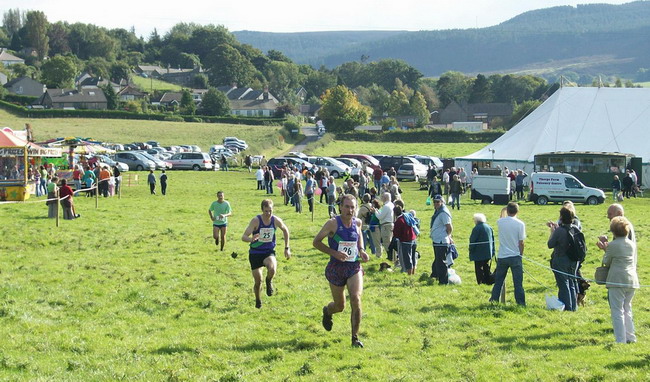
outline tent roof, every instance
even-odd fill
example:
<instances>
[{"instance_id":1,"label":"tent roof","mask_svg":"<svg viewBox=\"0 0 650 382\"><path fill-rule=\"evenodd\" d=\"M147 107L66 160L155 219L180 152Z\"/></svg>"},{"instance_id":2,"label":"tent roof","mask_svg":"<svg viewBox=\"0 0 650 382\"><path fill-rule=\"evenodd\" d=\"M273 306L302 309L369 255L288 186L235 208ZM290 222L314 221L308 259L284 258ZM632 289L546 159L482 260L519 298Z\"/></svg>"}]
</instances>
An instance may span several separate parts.
<instances>
[{"instance_id":1,"label":"tent roof","mask_svg":"<svg viewBox=\"0 0 650 382\"><path fill-rule=\"evenodd\" d=\"M535 154L564 151L619 152L632 154L642 157L644 163L650 162L650 146L646 143L650 135L650 89L636 88L601 88L565 87L558 90L535 110L506 133L489 145L472 154L458 159L511 160L533 162Z\"/></svg>"},{"instance_id":2,"label":"tent roof","mask_svg":"<svg viewBox=\"0 0 650 382\"><path fill-rule=\"evenodd\" d=\"M28 145L28 141L22 139L9 132L0 129L0 147L24 147Z\"/></svg>"}]
</instances>

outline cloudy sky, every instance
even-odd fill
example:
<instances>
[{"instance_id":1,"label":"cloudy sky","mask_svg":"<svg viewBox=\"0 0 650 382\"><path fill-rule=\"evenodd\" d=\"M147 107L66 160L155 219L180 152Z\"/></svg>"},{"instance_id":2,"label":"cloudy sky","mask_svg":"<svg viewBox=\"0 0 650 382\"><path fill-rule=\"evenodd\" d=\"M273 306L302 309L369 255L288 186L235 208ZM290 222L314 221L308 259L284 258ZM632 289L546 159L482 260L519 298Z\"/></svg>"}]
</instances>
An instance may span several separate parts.
<instances>
[{"instance_id":1,"label":"cloudy sky","mask_svg":"<svg viewBox=\"0 0 650 382\"><path fill-rule=\"evenodd\" d=\"M497 24L526 11L562 5L593 3L623 4L631 1L613 1L521 0L335 0L321 1L289 0L220 0L168 1L116 0L101 2L82 0L0 0L0 11L18 7L22 10L42 10L51 22L61 21L90 23L110 28L135 28L137 34L147 37L155 27L161 35L178 22L194 22L200 24L222 24L231 31L248 30L271 32L328 31L335 30L425 30L484 27Z\"/></svg>"}]
</instances>

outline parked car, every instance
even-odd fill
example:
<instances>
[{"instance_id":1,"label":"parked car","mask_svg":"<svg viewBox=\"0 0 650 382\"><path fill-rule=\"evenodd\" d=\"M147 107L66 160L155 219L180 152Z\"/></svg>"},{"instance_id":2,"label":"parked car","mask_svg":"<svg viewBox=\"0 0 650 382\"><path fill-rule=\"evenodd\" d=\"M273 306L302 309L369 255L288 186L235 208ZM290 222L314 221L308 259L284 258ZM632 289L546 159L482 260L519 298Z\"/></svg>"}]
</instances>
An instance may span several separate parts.
<instances>
[{"instance_id":1,"label":"parked car","mask_svg":"<svg viewBox=\"0 0 650 382\"><path fill-rule=\"evenodd\" d=\"M152 161L148 159L139 152L119 152L114 154L113 159L119 162L122 162L128 165L129 170L143 171L144 170L155 170L156 164Z\"/></svg>"},{"instance_id":2,"label":"parked car","mask_svg":"<svg viewBox=\"0 0 650 382\"><path fill-rule=\"evenodd\" d=\"M427 172L427 168L420 165L416 165L412 163L405 163L398 168L396 176L397 180L414 180L415 182L419 182L420 178L426 178Z\"/></svg>"},{"instance_id":3,"label":"parked car","mask_svg":"<svg viewBox=\"0 0 650 382\"><path fill-rule=\"evenodd\" d=\"M406 156L387 156L382 158L379 162L382 170L387 171L392 167L396 170L400 168L403 164L413 164L417 174L424 171L426 177L426 172L428 169L428 167L424 165L414 158Z\"/></svg>"},{"instance_id":4,"label":"parked car","mask_svg":"<svg viewBox=\"0 0 650 382\"><path fill-rule=\"evenodd\" d=\"M433 166L437 169L442 169L443 167L443 162L437 157L430 156L414 155L407 155L416 159L421 163L427 166L429 166L429 164L433 164Z\"/></svg>"},{"instance_id":5,"label":"parked car","mask_svg":"<svg viewBox=\"0 0 650 382\"><path fill-rule=\"evenodd\" d=\"M146 157L148 159L154 162L157 170L170 169L173 167L173 166L174 165L169 162L163 160L156 156L152 155L145 151L139 151L139 153Z\"/></svg>"},{"instance_id":6,"label":"parked car","mask_svg":"<svg viewBox=\"0 0 650 382\"><path fill-rule=\"evenodd\" d=\"M158 142L156 141L147 141L146 144L150 145L152 148L157 147L159 147L160 146Z\"/></svg>"},{"instance_id":7,"label":"parked car","mask_svg":"<svg viewBox=\"0 0 650 382\"><path fill-rule=\"evenodd\" d=\"M300 158L306 160L308 160L308 156L305 154L301 152L290 152L286 154L286 156L291 157L295 157Z\"/></svg>"},{"instance_id":8,"label":"parked car","mask_svg":"<svg viewBox=\"0 0 650 382\"><path fill-rule=\"evenodd\" d=\"M172 164L173 168L178 170L185 169L190 169L198 171L201 170L209 170L213 168L213 164L210 156L206 153L198 153L184 152L182 153L178 153L173 155L168 161Z\"/></svg>"},{"instance_id":9,"label":"parked car","mask_svg":"<svg viewBox=\"0 0 650 382\"><path fill-rule=\"evenodd\" d=\"M310 163L302 159L294 157L277 157L269 160L267 164L272 171L275 177L279 178L285 163L291 165L299 166L303 166L310 170L314 166Z\"/></svg>"},{"instance_id":10,"label":"parked car","mask_svg":"<svg viewBox=\"0 0 650 382\"><path fill-rule=\"evenodd\" d=\"M364 163L368 166L373 170L380 167L379 162L376 158L370 155L362 154L342 154L341 157L347 158L351 158L356 159Z\"/></svg>"},{"instance_id":11,"label":"parked car","mask_svg":"<svg viewBox=\"0 0 650 382\"><path fill-rule=\"evenodd\" d=\"M318 167L322 167L328 170L329 173L332 177L337 178L343 175L343 173L350 173L350 167L342 162L330 157L309 157L308 160L309 162Z\"/></svg>"},{"instance_id":12,"label":"parked car","mask_svg":"<svg viewBox=\"0 0 650 382\"><path fill-rule=\"evenodd\" d=\"M89 159L88 160L88 164L92 164L98 161L99 162L107 165L111 167L117 167L120 172L125 172L129 170L129 166L125 163L120 162L116 161L105 155L102 155L98 154Z\"/></svg>"},{"instance_id":13,"label":"parked car","mask_svg":"<svg viewBox=\"0 0 650 382\"><path fill-rule=\"evenodd\" d=\"M223 145L228 148L233 147L237 148L240 152L241 151L248 149L248 144L243 140L239 139L235 137L225 137L223 140Z\"/></svg>"},{"instance_id":14,"label":"parked car","mask_svg":"<svg viewBox=\"0 0 650 382\"><path fill-rule=\"evenodd\" d=\"M358 181L358 177L362 169L362 162L356 159L352 158L344 158L338 157L333 159L335 159L347 165L350 169L350 173L355 180ZM371 176L373 171L370 166L366 166L366 174Z\"/></svg>"}]
</instances>

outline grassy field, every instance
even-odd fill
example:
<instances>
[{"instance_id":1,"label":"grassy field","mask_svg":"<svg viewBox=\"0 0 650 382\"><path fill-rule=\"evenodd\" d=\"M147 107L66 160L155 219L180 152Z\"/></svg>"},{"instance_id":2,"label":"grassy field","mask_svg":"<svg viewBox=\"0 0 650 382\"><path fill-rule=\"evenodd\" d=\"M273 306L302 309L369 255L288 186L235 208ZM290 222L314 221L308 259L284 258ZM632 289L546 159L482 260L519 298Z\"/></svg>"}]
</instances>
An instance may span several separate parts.
<instances>
[{"instance_id":1,"label":"grassy field","mask_svg":"<svg viewBox=\"0 0 650 382\"><path fill-rule=\"evenodd\" d=\"M650 87L650 81L646 82L641 82L635 83L635 85L639 85L643 87Z\"/></svg>"},{"instance_id":2,"label":"grassy field","mask_svg":"<svg viewBox=\"0 0 650 382\"><path fill-rule=\"evenodd\" d=\"M329 145L315 149L311 154L319 156L336 156L346 153L353 153L395 155L407 155L414 154L434 156L442 158L451 158L470 154L483 148L486 144L484 143L401 143L397 144L389 143L349 141L339 141L335 140Z\"/></svg>"},{"instance_id":3,"label":"grassy field","mask_svg":"<svg viewBox=\"0 0 650 382\"><path fill-rule=\"evenodd\" d=\"M0 254L0 380L112 381L117 380L164 381L357 381L515 381L647 381L649 373L650 298L646 288L638 291L633 304L639 343L625 346L615 345L604 287L592 285L585 305L576 314L544 310L544 294L555 294L552 272L526 261L524 281L528 308L514 307L510 277L507 305L488 305L490 287L476 285L466 246L475 212L484 212L493 226L501 208L463 200L462 210L454 212L454 236L461 254L455 266L464 284L445 287L434 285L428 277L433 256L427 224L433 208L424 204L426 196L413 182L402 182L407 208L415 208L424 222L420 240L421 262L415 277L379 271L377 258L365 265L364 315L360 333L366 349L349 348L349 310L335 316L333 332L325 332L320 323L321 307L331 299L324 273L327 256L313 249L310 242L326 219L326 206L318 205L313 223L308 213L298 214L281 204L276 188L276 213L284 219L292 233L292 259L279 258L275 297L263 297L263 309L255 309L246 247L240 237L265 195L255 189L255 177L247 172L170 172L168 196L150 196L142 177L137 185L132 177L121 198L100 199L96 210L93 198L76 198L80 219L62 222L59 228L48 218L45 203L0 205ZM548 231L543 223L558 216L558 205L540 206L524 203L520 216L527 225L526 256L546 265L551 253L546 247ZM592 275L602 256L594 245L597 235L607 233L606 205L577 207L590 248L583 273ZM638 270L642 284L650 284L650 260L644 254L648 244L647 199L625 200L628 217L635 223L640 251ZM221 188L233 207L225 253L215 250L207 209ZM353 146L343 151L365 152Z\"/></svg>"},{"instance_id":4,"label":"grassy field","mask_svg":"<svg viewBox=\"0 0 650 382\"><path fill-rule=\"evenodd\" d=\"M30 123L34 132L35 141L42 141L52 138L73 136L94 138L103 141L117 143L130 143L136 141L140 142L150 140L155 140L165 146L183 144L198 145L206 152L212 144L221 144L225 136L235 136L246 141L251 146L247 153L254 154L278 155L292 147L291 142L285 142L280 135L278 126L252 126L230 124L198 123L104 119L59 118L55 119L25 119L0 110L0 125L10 127L15 130L23 130L26 123Z\"/></svg>"},{"instance_id":5,"label":"grassy field","mask_svg":"<svg viewBox=\"0 0 650 382\"><path fill-rule=\"evenodd\" d=\"M151 93L153 91L168 91L177 92L182 90L181 86L167 82L155 79L149 78L145 78L135 75L131 75L130 79L137 87L143 91Z\"/></svg>"}]
</instances>

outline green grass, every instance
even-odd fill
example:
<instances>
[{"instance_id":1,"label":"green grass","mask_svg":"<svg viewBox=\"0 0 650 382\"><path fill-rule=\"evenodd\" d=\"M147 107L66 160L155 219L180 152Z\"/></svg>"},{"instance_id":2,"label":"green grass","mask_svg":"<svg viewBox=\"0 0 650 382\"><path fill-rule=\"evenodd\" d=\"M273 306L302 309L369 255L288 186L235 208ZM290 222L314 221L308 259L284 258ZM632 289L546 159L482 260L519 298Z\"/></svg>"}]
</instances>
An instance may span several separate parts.
<instances>
[{"instance_id":1,"label":"green grass","mask_svg":"<svg viewBox=\"0 0 650 382\"><path fill-rule=\"evenodd\" d=\"M455 266L464 284L440 288L427 278L433 256L426 227L433 208L424 204L426 196L414 182L402 182L407 208L415 208L424 223L418 247L422 257L416 276L379 272L377 258L366 264L361 333L366 349L349 348L349 309L334 317L333 332L325 332L320 325L320 309L331 297L323 272L328 257L312 248L311 241L326 219L326 206L318 206L313 223L308 213L296 214L275 195L276 211L291 229L293 258L278 257L277 295L263 298L263 309L255 310L246 246L239 238L265 195L255 189L254 175L247 172L169 172L169 195L151 197L140 173L140 182L124 188L123 198L100 199L96 210L93 199L78 197L76 201L82 219L61 222L59 229L46 216L45 203L0 205L0 339L0 380L143 381L341 381L350 380L391 381L458 380L469 381L622 381L647 380L649 373L650 298L646 288L638 291L633 303L639 344L615 346L604 287L591 285L585 307L574 314L544 310L544 293L555 294L553 276L549 271L526 262L524 279L528 308L514 307L510 277L507 305L488 305L490 287L476 285L466 246L474 212L484 212L493 226L501 207L478 204L464 199L461 211L452 211L460 257ZM524 203L520 216L527 225L526 255L545 265L549 260L547 219L557 219L559 205L539 206ZM595 246L596 236L607 232L606 206L577 206L590 247L583 273L590 277L602 256ZM207 210L217 190L223 189L235 212L229 220L228 242L224 254L215 250ZM644 254L648 244L647 199L625 200L627 214L636 227L640 251L638 270L642 284L650 284L650 260Z\"/></svg>"},{"instance_id":2,"label":"green grass","mask_svg":"<svg viewBox=\"0 0 650 382\"><path fill-rule=\"evenodd\" d=\"M183 89L181 86L167 82L155 79L149 78L144 78L133 74L130 78L131 82L135 84L140 90L150 93L154 91L166 91L177 92Z\"/></svg>"},{"instance_id":3,"label":"green grass","mask_svg":"<svg viewBox=\"0 0 650 382\"><path fill-rule=\"evenodd\" d=\"M645 88L646 88L650 87L650 81L646 81L648 82L639 82L635 83L635 85L639 85Z\"/></svg>"},{"instance_id":4,"label":"green grass","mask_svg":"<svg viewBox=\"0 0 650 382\"><path fill-rule=\"evenodd\" d=\"M156 140L164 146L183 144L198 145L206 152L212 144L221 144L225 136L235 136L246 141L250 145L249 154L265 154L269 157L289 150L292 142L285 142L279 133L280 127L276 126L254 126L227 124L127 120L103 119L60 118L54 119L28 119L17 117L0 109L0 118L4 126L8 126L15 130L23 130L26 123L30 123L32 127L36 141L43 141L51 138L72 136L87 137L107 142L118 143L130 143L136 141Z\"/></svg>"},{"instance_id":5,"label":"green grass","mask_svg":"<svg viewBox=\"0 0 650 382\"><path fill-rule=\"evenodd\" d=\"M331 144L317 148L310 154L320 156L336 156L346 153L380 154L389 155L407 155L414 154L436 156L442 158L451 158L470 154L483 148L486 144L484 143L398 143L400 144L373 142L347 141L334 140Z\"/></svg>"}]
</instances>

